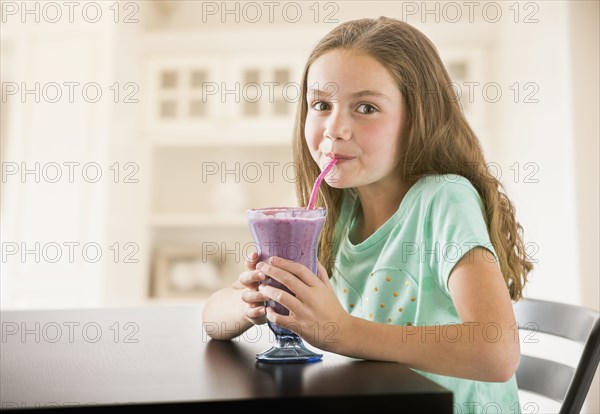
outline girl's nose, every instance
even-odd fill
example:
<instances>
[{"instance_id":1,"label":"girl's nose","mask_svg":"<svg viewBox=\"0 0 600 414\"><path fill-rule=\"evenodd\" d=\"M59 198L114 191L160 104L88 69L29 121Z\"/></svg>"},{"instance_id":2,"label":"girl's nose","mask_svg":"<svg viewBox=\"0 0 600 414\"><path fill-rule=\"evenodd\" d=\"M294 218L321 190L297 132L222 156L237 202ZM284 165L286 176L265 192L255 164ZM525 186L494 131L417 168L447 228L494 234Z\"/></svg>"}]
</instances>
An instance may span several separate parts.
<instances>
[{"instance_id":1,"label":"girl's nose","mask_svg":"<svg viewBox=\"0 0 600 414\"><path fill-rule=\"evenodd\" d=\"M328 118L325 126L324 137L335 141L338 139L348 140L351 136L351 126L350 121L341 111L333 111Z\"/></svg>"}]
</instances>

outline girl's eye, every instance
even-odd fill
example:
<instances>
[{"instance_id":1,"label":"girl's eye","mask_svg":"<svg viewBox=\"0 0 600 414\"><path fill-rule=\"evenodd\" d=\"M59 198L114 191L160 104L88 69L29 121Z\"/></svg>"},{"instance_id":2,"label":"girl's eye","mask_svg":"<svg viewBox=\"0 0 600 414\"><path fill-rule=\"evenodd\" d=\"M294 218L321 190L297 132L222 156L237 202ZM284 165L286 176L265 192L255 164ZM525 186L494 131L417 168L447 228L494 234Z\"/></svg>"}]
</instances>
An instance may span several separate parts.
<instances>
[{"instance_id":1,"label":"girl's eye","mask_svg":"<svg viewBox=\"0 0 600 414\"><path fill-rule=\"evenodd\" d=\"M326 104L328 103L322 101L318 101L313 104L312 107L314 109L317 111L324 111L330 109L329 104Z\"/></svg>"},{"instance_id":2,"label":"girl's eye","mask_svg":"<svg viewBox=\"0 0 600 414\"><path fill-rule=\"evenodd\" d=\"M358 106L358 111L363 114L370 114L376 112L377 110L373 105L367 104L362 104Z\"/></svg>"}]
</instances>

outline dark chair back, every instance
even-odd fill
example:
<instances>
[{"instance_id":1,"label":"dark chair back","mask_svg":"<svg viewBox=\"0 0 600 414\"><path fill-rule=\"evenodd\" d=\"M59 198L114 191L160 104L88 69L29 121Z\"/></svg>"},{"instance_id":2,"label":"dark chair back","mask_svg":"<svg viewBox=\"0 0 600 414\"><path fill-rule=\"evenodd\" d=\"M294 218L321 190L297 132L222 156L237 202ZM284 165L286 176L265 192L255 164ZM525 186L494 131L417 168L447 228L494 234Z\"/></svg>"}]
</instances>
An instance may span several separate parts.
<instances>
[{"instance_id":1,"label":"dark chair back","mask_svg":"<svg viewBox=\"0 0 600 414\"><path fill-rule=\"evenodd\" d=\"M516 373L516 377L519 388L550 398L561 403L560 414L573 413L579 413L587 395L596 370L600 360L600 313L590 309L563 303L524 298L515 303L514 308L516 318L520 331L534 331L565 338L585 345L576 368L552 361L525 355L521 355L521 361Z\"/></svg>"}]
</instances>

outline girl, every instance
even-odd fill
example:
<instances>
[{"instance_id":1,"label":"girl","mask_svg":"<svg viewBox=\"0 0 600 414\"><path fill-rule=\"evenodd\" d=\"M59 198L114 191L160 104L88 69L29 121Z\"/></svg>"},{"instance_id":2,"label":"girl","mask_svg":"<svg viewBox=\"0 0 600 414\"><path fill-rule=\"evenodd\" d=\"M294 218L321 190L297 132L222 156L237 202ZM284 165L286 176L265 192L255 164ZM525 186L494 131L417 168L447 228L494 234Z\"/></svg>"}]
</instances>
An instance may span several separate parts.
<instances>
[{"instance_id":1,"label":"girl","mask_svg":"<svg viewBox=\"0 0 600 414\"><path fill-rule=\"evenodd\" d=\"M274 257L269 263L257 263L256 253L250 259L247 269L232 286L215 293L205 305L203 319L227 328L212 334L215 339L230 339L266 319L293 330L315 347L356 358L402 362L454 392L455 412L520 412L515 373L521 354L511 300L518 300L532 266L525 253L521 226L516 222L514 209L497 179L489 173L478 141L464 117L446 71L433 45L421 32L401 21L383 17L345 22L334 29L315 46L302 75L302 97L295 126L294 157L304 174L296 185L299 204L306 207L314 181L325 164L333 157L338 158L335 174L329 175L317 202L327 208L327 218L319 245L319 270L316 278L304 265ZM286 317L264 308L264 300L273 299L290 310ZM267 274L289 288L295 295L259 283Z\"/></svg>"}]
</instances>

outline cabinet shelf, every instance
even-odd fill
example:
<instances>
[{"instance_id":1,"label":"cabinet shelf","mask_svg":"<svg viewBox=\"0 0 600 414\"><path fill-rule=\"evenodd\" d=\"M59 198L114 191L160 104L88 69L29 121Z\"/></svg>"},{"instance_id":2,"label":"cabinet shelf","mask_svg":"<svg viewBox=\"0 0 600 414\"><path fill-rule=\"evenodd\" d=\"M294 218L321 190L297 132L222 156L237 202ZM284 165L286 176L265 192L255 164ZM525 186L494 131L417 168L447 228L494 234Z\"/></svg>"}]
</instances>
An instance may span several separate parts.
<instances>
[{"instance_id":1,"label":"cabinet shelf","mask_svg":"<svg viewBox=\"0 0 600 414\"><path fill-rule=\"evenodd\" d=\"M241 140L225 140L217 142L213 140L209 141L201 141L197 139L183 138L160 138L152 140L151 145L156 148L225 148L248 147L279 147L283 148L287 147L291 147L291 142L270 140L271 139Z\"/></svg>"},{"instance_id":2,"label":"cabinet shelf","mask_svg":"<svg viewBox=\"0 0 600 414\"><path fill-rule=\"evenodd\" d=\"M146 134L152 147L159 148L176 148L180 147L199 148L203 148L222 147L226 148L239 147L243 148L250 147L254 147L291 148L292 142L290 131L286 130L273 131L263 134L262 131L253 131L253 133L225 133L214 130L199 131L171 130L165 129L151 132Z\"/></svg>"},{"instance_id":3,"label":"cabinet shelf","mask_svg":"<svg viewBox=\"0 0 600 414\"><path fill-rule=\"evenodd\" d=\"M222 228L247 229L247 222L244 214L212 214L190 213L156 213L151 215L150 222L151 226L155 228L183 228L187 227L194 228Z\"/></svg>"}]
</instances>

